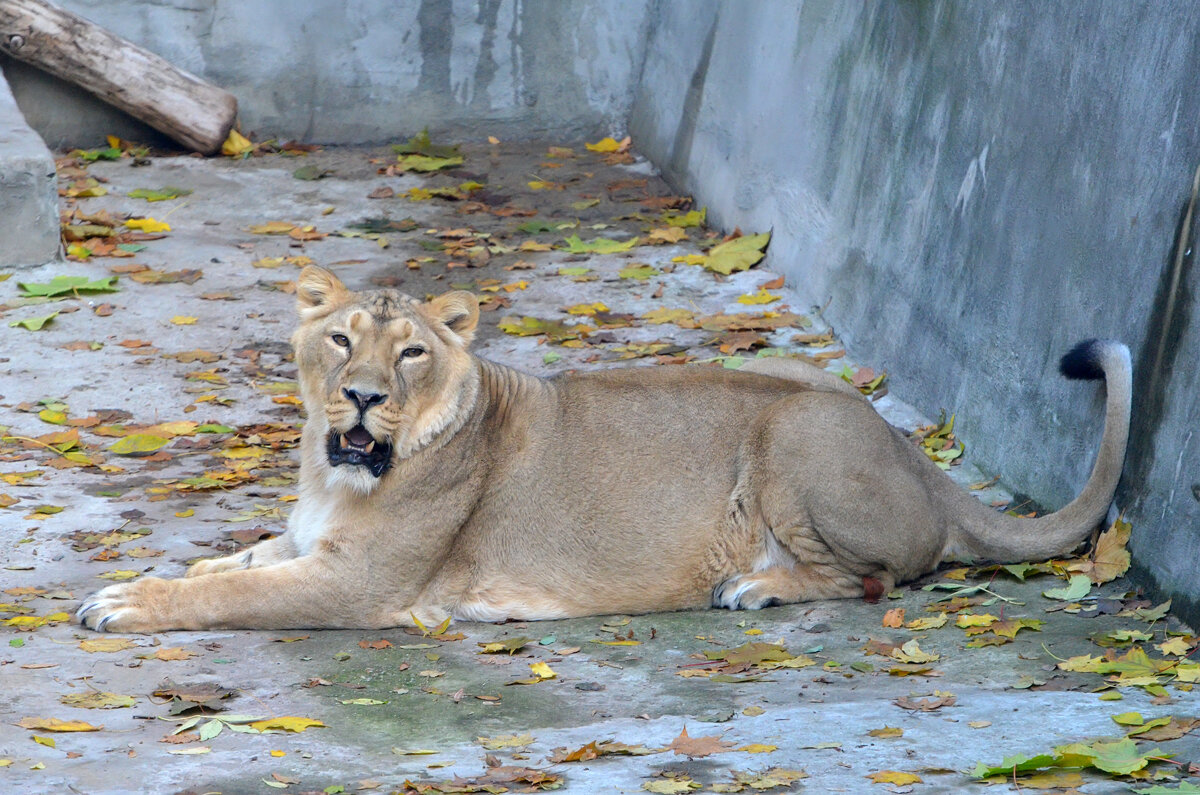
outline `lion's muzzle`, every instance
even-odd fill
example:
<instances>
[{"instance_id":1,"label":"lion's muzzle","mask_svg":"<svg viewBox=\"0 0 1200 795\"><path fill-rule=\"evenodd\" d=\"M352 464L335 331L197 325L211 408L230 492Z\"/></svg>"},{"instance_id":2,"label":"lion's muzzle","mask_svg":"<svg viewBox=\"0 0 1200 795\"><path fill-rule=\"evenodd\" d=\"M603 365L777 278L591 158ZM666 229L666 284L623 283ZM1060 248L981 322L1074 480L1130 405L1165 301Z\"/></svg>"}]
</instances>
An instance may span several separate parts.
<instances>
[{"instance_id":1,"label":"lion's muzzle","mask_svg":"<svg viewBox=\"0 0 1200 795\"><path fill-rule=\"evenodd\" d=\"M344 433L336 431L330 433L327 440L327 455L331 466L350 465L366 467L376 478L381 477L391 465L392 453L392 446L390 442L377 440L360 423Z\"/></svg>"}]
</instances>

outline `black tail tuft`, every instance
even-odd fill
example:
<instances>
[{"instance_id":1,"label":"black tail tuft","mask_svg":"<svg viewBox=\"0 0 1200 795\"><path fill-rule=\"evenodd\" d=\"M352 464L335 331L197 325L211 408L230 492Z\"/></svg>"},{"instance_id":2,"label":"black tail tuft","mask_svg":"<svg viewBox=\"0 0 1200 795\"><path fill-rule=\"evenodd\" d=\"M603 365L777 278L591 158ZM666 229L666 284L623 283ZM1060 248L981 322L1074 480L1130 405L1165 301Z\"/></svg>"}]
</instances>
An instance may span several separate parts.
<instances>
[{"instance_id":1,"label":"black tail tuft","mask_svg":"<svg viewBox=\"0 0 1200 795\"><path fill-rule=\"evenodd\" d=\"M1102 364L1106 341L1098 339L1091 339L1079 343L1061 358L1059 369L1062 375L1071 379L1092 380L1104 378L1104 372Z\"/></svg>"}]
</instances>

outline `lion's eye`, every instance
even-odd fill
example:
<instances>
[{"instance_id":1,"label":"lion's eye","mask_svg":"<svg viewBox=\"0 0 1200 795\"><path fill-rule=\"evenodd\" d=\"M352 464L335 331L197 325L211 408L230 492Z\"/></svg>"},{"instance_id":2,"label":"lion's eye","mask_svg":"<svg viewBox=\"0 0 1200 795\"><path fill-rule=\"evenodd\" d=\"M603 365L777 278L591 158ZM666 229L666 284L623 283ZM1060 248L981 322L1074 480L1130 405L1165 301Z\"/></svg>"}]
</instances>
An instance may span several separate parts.
<instances>
[{"instance_id":1,"label":"lion's eye","mask_svg":"<svg viewBox=\"0 0 1200 795\"><path fill-rule=\"evenodd\" d=\"M403 350L401 354L401 359L412 359L420 357L426 353L425 349L420 347L408 347Z\"/></svg>"},{"instance_id":2,"label":"lion's eye","mask_svg":"<svg viewBox=\"0 0 1200 795\"><path fill-rule=\"evenodd\" d=\"M331 340L340 347L347 348L350 346L350 342L347 336L340 334L332 334Z\"/></svg>"}]
</instances>

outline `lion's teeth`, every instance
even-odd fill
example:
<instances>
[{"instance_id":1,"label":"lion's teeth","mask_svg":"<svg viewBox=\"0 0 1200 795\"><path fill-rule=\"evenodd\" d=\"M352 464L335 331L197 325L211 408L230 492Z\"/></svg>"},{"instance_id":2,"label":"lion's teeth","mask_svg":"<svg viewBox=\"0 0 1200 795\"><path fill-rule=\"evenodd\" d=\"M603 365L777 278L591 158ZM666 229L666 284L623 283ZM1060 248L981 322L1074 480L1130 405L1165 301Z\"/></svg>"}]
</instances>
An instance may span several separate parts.
<instances>
[{"instance_id":1,"label":"lion's teeth","mask_svg":"<svg viewBox=\"0 0 1200 795\"><path fill-rule=\"evenodd\" d=\"M376 442L373 440L367 444L365 448L365 452L369 454L373 452Z\"/></svg>"},{"instance_id":2,"label":"lion's teeth","mask_svg":"<svg viewBox=\"0 0 1200 795\"><path fill-rule=\"evenodd\" d=\"M342 449L346 449L351 445L344 434L340 435L340 436L340 446Z\"/></svg>"}]
</instances>

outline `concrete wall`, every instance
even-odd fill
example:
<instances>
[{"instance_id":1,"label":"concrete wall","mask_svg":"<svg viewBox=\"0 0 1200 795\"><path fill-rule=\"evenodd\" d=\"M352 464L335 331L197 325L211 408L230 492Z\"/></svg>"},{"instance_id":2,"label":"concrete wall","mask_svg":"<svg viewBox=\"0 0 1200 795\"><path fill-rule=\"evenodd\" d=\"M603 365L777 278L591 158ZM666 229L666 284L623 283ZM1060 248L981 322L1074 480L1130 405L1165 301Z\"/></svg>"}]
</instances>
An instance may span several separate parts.
<instances>
[{"instance_id":1,"label":"concrete wall","mask_svg":"<svg viewBox=\"0 0 1200 795\"><path fill-rule=\"evenodd\" d=\"M428 127L432 132L467 140L484 137L570 139L621 131L627 119L644 48L649 6L646 0L316 0L300 3L279 0L63 0L59 4L231 91L239 100L242 129L285 140L291 138L316 142L361 143L397 140ZM0 60L27 119L52 147L102 144L106 133L141 141L158 140L156 134L73 87L18 63Z\"/></svg>"},{"instance_id":2,"label":"concrete wall","mask_svg":"<svg viewBox=\"0 0 1200 795\"><path fill-rule=\"evenodd\" d=\"M1200 6L1188 2L1009 3L917 2L659 3L630 125L637 145L710 209L709 218L726 228L775 229L769 257L815 305L833 299L826 314L860 357L890 372L894 391L928 411L954 410L974 461L1001 473L1007 482L1052 508L1068 501L1085 481L1098 440L1103 406L1100 390L1057 377L1056 358L1077 340L1097 335L1123 339L1135 352L1138 425L1119 499L1136 524L1133 545L1142 576L1186 597L1191 618L1200 620L1200 432L1200 338L1194 322L1196 279L1188 257L1174 287L1167 272L1180 218L1200 156L1200 98L1193 89L1200 66Z\"/></svg>"}]
</instances>

